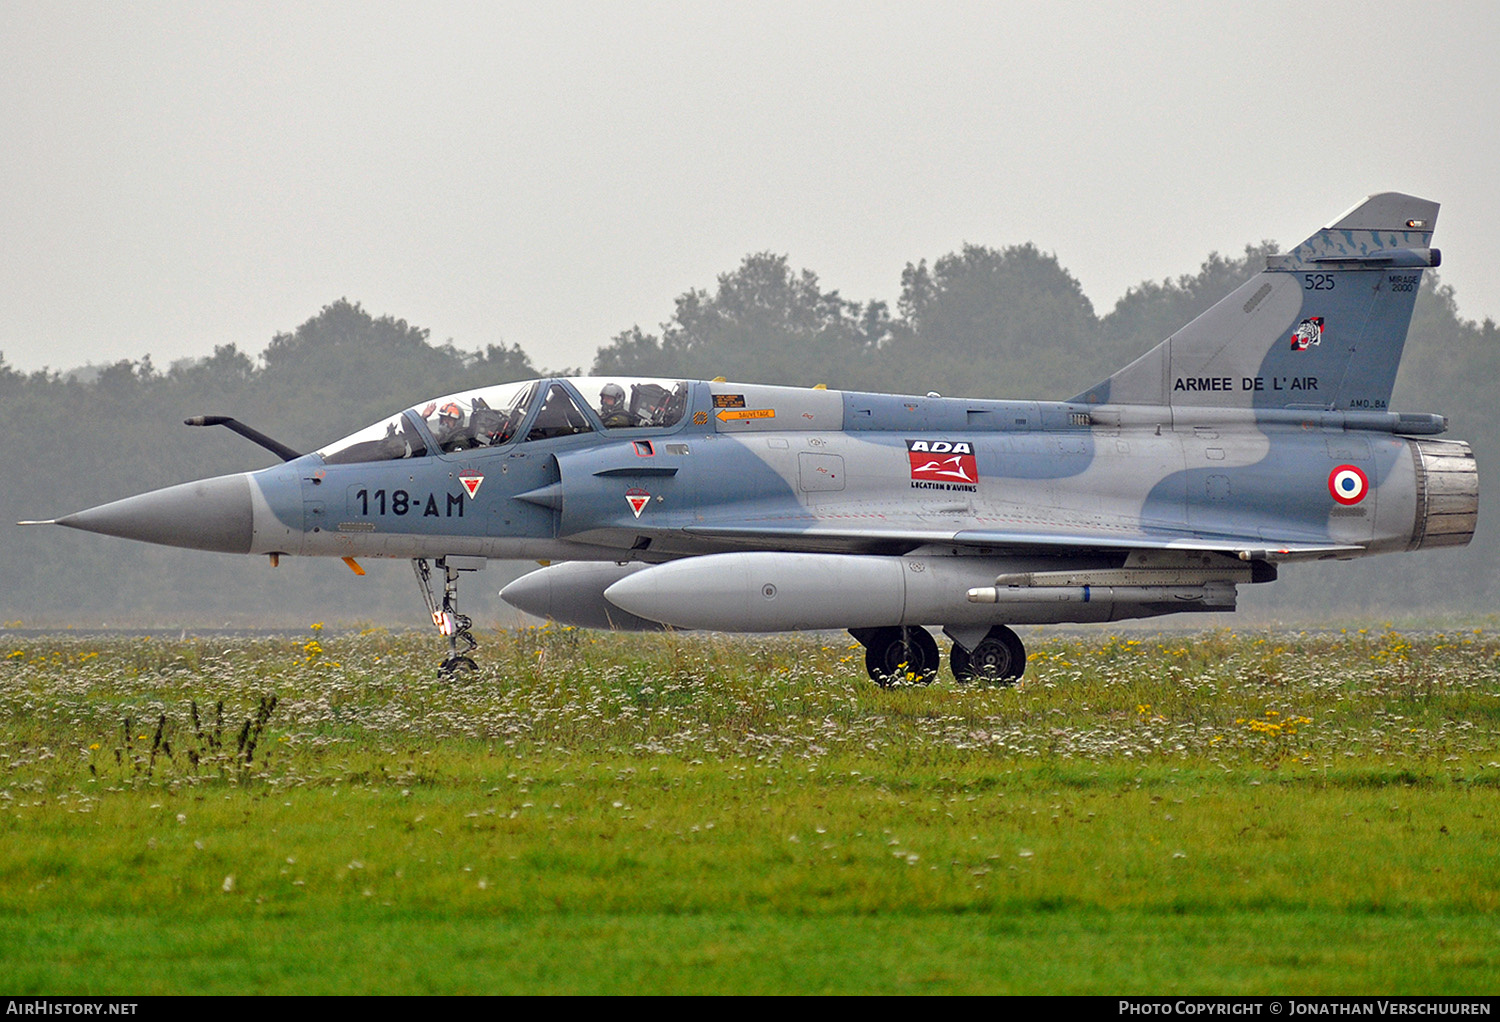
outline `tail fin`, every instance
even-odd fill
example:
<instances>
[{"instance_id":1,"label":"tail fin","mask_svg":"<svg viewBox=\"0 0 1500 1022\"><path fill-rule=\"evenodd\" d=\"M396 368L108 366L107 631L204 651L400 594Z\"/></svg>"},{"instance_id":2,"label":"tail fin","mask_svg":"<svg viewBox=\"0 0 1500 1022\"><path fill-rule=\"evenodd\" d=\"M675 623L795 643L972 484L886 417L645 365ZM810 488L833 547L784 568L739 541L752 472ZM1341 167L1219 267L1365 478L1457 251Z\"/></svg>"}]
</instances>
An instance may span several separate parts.
<instances>
[{"instance_id":1,"label":"tail fin","mask_svg":"<svg viewBox=\"0 0 1500 1022\"><path fill-rule=\"evenodd\" d=\"M1440 254L1429 246L1439 204L1399 193L1375 194L1286 254L1270 257L1267 268L1145 355L1073 400L1081 403L1263 408L1354 409L1384 410L1388 405L1424 267L1439 266Z\"/></svg>"}]
</instances>

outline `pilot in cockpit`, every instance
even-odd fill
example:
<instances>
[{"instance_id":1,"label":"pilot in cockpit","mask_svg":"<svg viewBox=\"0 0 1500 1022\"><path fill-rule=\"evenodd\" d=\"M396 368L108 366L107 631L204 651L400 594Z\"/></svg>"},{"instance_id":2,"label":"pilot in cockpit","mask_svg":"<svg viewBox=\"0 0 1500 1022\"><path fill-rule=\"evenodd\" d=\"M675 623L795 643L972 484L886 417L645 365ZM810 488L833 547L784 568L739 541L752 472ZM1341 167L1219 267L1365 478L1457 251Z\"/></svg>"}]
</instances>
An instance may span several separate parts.
<instances>
[{"instance_id":1,"label":"pilot in cockpit","mask_svg":"<svg viewBox=\"0 0 1500 1022\"><path fill-rule=\"evenodd\" d=\"M464 446L464 412L456 402L448 402L438 409L436 402L432 402L420 413L423 419L428 420L429 426L440 447L444 450L454 450ZM430 418L435 410L438 414L435 424Z\"/></svg>"},{"instance_id":2,"label":"pilot in cockpit","mask_svg":"<svg viewBox=\"0 0 1500 1022\"><path fill-rule=\"evenodd\" d=\"M624 389L618 384L612 382L604 385L600 393L599 415L605 428L619 428L639 425L639 419L627 408Z\"/></svg>"}]
</instances>

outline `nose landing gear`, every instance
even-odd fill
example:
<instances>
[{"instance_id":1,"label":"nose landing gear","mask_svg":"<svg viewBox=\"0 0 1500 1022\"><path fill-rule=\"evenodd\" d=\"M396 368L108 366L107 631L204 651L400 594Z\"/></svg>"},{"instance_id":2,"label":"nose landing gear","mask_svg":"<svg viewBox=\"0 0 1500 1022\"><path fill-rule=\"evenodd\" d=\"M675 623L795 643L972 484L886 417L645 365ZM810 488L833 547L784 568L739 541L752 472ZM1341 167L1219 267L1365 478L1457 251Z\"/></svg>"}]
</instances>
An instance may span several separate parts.
<instances>
[{"instance_id":1,"label":"nose landing gear","mask_svg":"<svg viewBox=\"0 0 1500 1022\"><path fill-rule=\"evenodd\" d=\"M471 636L472 618L457 612L457 584L459 571L481 570L485 565L485 558L448 556L436 559L435 564L444 574L443 596L440 605L434 594L431 569L426 558L413 559L412 564L433 622L442 634L449 638L449 652L438 668L439 678L449 678L461 671L477 671L476 662L466 654L477 648L478 642ZM458 647L460 640L466 644L461 653Z\"/></svg>"}]
</instances>

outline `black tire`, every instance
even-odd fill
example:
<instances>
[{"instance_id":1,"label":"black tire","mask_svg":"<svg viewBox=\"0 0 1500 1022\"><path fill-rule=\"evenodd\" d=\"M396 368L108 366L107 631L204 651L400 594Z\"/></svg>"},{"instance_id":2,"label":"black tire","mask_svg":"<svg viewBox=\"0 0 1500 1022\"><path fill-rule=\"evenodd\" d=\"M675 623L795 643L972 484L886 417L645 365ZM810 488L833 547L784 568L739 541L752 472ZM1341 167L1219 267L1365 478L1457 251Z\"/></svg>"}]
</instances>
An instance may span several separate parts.
<instances>
[{"instance_id":1,"label":"black tire","mask_svg":"<svg viewBox=\"0 0 1500 1022\"><path fill-rule=\"evenodd\" d=\"M956 682L960 684L966 684L974 680L975 675L970 654L963 646L954 641L950 650L950 669Z\"/></svg>"},{"instance_id":2,"label":"black tire","mask_svg":"<svg viewBox=\"0 0 1500 1022\"><path fill-rule=\"evenodd\" d=\"M971 650L965 650L955 642L950 652L950 666L956 679L962 684L976 679L1002 685L1013 685L1024 672L1026 661L1024 645L1016 634L1006 626L996 626Z\"/></svg>"},{"instance_id":3,"label":"black tire","mask_svg":"<svg viewBox=\"0 0 1500 1022\"><path fill-rule=\"evenodd\" d=\"M918 684L930 684L935 678L942 660L936 641L924 628L906 628L892 627L877 629L865 634L866 656L865 660L867 672L873 681L884 687L906 680L908 675Z\"/></svg>"},{"instance_id":4,"label":"black tire","mask_svg":"<svg viewBox=\"0 0 1500 1022\"><path fill-rule=\"evenodd\" d=\"M438 678L451 678L461 671L468 672L477 672L477 663L469 657L460 655L447 658L443 661L438 670Z\"/></svg>"},{"instance_id":5,"label":"black tire","mask_svg":"<svg viewBox=\"0 0 1500 1022\"><path fill-rule=\"evenodd\" d=\"M1008 683L1013 683L1023 675L1026 667L1027 655L1024 644L1017 634L1007 627L1001 626L992 630L991 634L998 634L1011 648L1014 667L1014 674L1009 676Z\"/></svg>"}]
</instances>

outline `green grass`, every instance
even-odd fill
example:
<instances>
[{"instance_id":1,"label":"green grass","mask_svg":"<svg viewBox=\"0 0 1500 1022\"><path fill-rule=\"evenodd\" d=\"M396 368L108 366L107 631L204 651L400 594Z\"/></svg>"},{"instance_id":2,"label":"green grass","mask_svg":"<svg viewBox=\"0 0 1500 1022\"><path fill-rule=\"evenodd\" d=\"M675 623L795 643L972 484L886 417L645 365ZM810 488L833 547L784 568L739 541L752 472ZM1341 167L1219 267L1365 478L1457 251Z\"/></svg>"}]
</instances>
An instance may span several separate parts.
<instances>
[{"instance_id":1,"label":"green grass","mask_svg":"<svg viewBox=\"0 0 1500 1022\"><path fill-rule=\"evenodd\" d=\"M1026 682L1012 689L952 684L878 690L846 639L611 636L548 628L486 636L481 674L441 683L431 675L439 644L425 635L309 633L306 640L25 639L0 651L0 819L0 989L16 994L557 992L1221 993L1486 993L1500 981L1500 641L1484 632L1266 632L1034 638Z\"/></svg>"}]
</instances>

